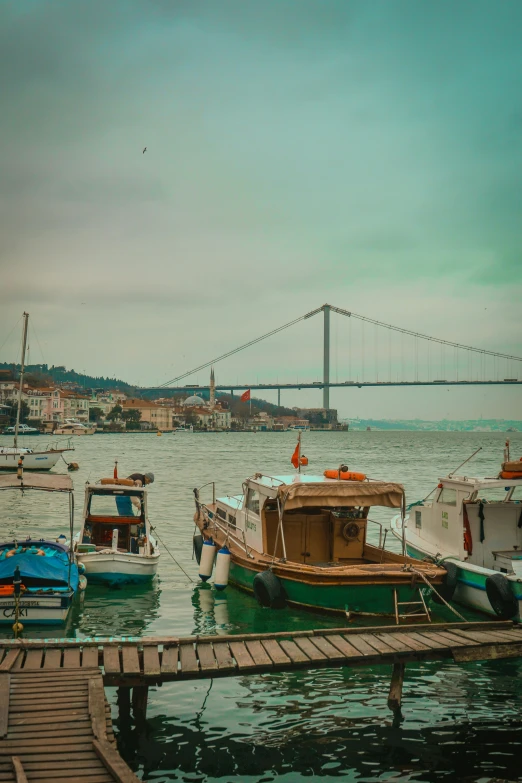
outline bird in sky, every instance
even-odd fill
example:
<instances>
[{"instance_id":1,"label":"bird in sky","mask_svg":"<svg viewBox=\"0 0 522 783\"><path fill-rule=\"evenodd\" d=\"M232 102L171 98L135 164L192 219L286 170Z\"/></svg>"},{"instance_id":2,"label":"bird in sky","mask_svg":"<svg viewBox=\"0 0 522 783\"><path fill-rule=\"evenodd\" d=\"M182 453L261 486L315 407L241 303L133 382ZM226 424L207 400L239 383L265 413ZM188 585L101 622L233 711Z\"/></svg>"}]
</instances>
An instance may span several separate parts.
<instances>
[{"instance_id":1,"label":"bird in sky","mask_svg":"<svg viewBox=\"0 0 522 783\"><path fill-rule=\"evenodd\" d=\"M147 147L146 146L143 150L142 154L143 154L147 151Z\"/></svg>"}]
</instances>

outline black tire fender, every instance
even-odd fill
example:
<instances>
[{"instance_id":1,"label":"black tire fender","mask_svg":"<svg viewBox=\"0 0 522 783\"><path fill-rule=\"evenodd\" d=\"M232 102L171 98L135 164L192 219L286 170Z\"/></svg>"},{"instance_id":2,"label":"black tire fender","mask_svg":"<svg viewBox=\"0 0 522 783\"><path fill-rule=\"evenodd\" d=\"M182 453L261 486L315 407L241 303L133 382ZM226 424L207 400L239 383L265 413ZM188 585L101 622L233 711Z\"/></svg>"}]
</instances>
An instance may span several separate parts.
<instances>
[{"instance_id":1,"label":"black tire fender","mask_svg":"<svg viewBox=\"0 0 522 783\"><path fill-rule=\"evenodd\" d=\"M456 563L452 561L446 561L439 564L446 569L446 575L442 585L435 585L434 588L437 592L432 592L432 597L434 602L440 605L444 604L443 599L448 602L453 598L458 580L458 567Z\"/></svg>"},{"instance_id":2,"label":"black tire fender","mask_svg":"<svg viewBox=\"0 0 522 783\"><path fill-rule=\"evenodd\" d=\"M492 608L499 619L506 620L512 619L518 612L518 602L511 589L509 582L504 575L500 573L496 573L486 578L486 590L489 601Z\"/></svg>"},{"instance_id":3,"label":"black tire fender","mask_svg":"<svg viewBox=\"0 0 522 783\"><path fill-rule=\"evenodd\" d=\"M277 609L282 608L286 605L286 594L280 579L270 570L259 573L254 577L253 584L254 596L261 606Z\"/></svg>"},{"instance_id":4,"label":"black tire fender","mask_svg":"<svg viewBox=\"0 0 522 783\"><path fill-rule=\"evenodd\" d=\"M198 534L193 536L193 550L194 556L198 565L200 564L202 549L203 543L203 539L202 535Z\"/></svg>"}]
</instances>

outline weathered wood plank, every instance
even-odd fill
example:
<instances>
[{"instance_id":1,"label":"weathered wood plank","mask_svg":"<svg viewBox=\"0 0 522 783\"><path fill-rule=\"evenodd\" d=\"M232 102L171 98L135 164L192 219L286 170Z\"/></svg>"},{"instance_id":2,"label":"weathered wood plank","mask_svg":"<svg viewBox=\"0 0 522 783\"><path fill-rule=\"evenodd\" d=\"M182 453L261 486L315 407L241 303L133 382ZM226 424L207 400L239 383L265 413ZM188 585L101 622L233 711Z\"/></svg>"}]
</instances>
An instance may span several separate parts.
<instances>
[{"instance_id":1,"label":"weathered wood plank","mask_svg":"<svg viewBox=\"0 0 522 783\"><path fill-rule=\"evenodd\" d=\"M217 642L213 644L214 653L218 664L218 670L235 670L236 668L227 643L223 642Z\"/></svg>"},{"instance_id":2,"label":"weathered wood plank","mask_svg":"<svg viewBox=\"0 0 522 783\"><path fill-rule=\"evenodd\" d=\"M417 639L413 637L411 633L408 631L396 635L404 644L408 646L414 651L419 651L424 652L431 649L428 643L419 636Z\"/></svg>"},{"instance_id":3,"label":"weathered wood plank","mask_svg":"<svg viewBox=\"0 0 522 783\"><path fill-rule=\"evenodd\" d=\"M310 662L310 658L298 647L295 641L281 640L279 643L280 646L288 656L292 663L301 663Z\"/></svg>"},{"instance_id":4,"label":"weathered wood plank","mask_svg":"<svg viewBox=\"0 0 522 783\"><path fill-rule=\"evenodd\" d=\"M465 640L459 637L454 634L444 631L440 632L438 631L436 632L430 632L431 638L438 640L441 644L445 643L448 648L455 646L462 646L466 644ZM420 635L422 639L426 634L422 633Z\"/></svg>"},{"instance_id":5,"label":"weathered wood plank","mask_svg":"<svg viewBox=\"0 0 522 783\"><path fill-rule=\"evenodd\" d=\"M62 653L60 649L52 648L45 650L45 654L43 666L44 669L50 669L59 668L61 664Z\"/></svg>"},{"instance_id":6,"label":"weathered wood plank","mask_svg":"<svg viewBox=\"0 0 522 783\"><path fill-rule=\"evenodd\" d=\"M179 651L178 646L172 646L170 647L164 647L161 660L161 674L168 674L173 673L177 674L178 670L178 665Z\"/></svg>"},{"instance_id":7,"label":"weathered wood plank","mask_svg":"<svg viewBox=\"0 0 522 783\"><path fill-rule=\"evenodd\" d=\"M24 670L35 669L40 669L42 665L43 650L39 649L28 650L26 657L24 666Z\"/></svg>"},{"instance_id":8,"label":"weathered wood plank","mask_svg":"<svg viewBox=\"0 0 522 783\"><path fill-rule=\"evenodd\" d=\"M159 653L157 645L147 645L143 647L143 656L144 676L159 676L161 672Z\"/></svg>"},{"instance_id":9,"label":"weathered wood plank","mask_svg":"<svg viewBox=\"0 0 522 783\"><path fill-rule=\"evenodd\" d=\"M262 645L260 641L256 640L251 641L245 641L246 648L257 666L272 666L272 660Z\"/></svg>"},{"instance_id":10,"label":"weathered wood plank","mask_svg":"<svg viewBox=\"0 0 522 783\"><path fill-rule=\"evenodd\" d=\"M6 736L8 729L10 702L10 676L8 672L2 672L0 675L0 738Z\"/></svg>"},{"instance_id":11,"label":"weathered wood plank","mask_svg":"<svg viewBox=\"0 0 522 783\"><path fill-rule=\"evenodd\" d=\"M64 650L63 659L63 669L80 669L80 651L79 647L77 648L70 648ZM27 669L27 662L25 667Z\"/></svg>"},{"instance_id":12,"label":"weathered wood plank","mask_svg":"<svg viewBox=\"0 0 522 783\"><path fill-rule=\"evenodd\" d=\"M15 718L12 714L9 721L9 732L19 727L34 727L36 730L39 725L48 726L54 726L54 724L59 724L70 725L76 722L81 722L86 720L86 710L82 710L74 712L67 710L65 714L61 713L57 714L53 713L46 716L38 713L33 717L25 713Z\"/></svg>"},{"instance_id":13,"label":"weathered wood plank","mask_svg":"<svg viewBox=\"0 0 522 783\"><path fill-rule=\"evenodd\" d=\"M237 641L229 643L230 650L240 670L253 669L258 668L248 651L244 642Z\"/></svg>"},{"instance_id":14,"label":"weathered wood plank","mask_svg":"<svg viewBox=\"0 0 522 783\"><path fill-rule=\"evenodd\" d=\"M112 746L108 742L93 740L93 747L97 755L116 781L119 783L141 783Z\"/></svg>"},{"instance_id":15,"label":"weathered wood plank","mask_svg":"<svg viewBox=\"0 0 522 783\"><path fill-rule=\"evenodd\" d=\"M0 755L16 755L21 748L25 754L29 753L31 748L40 748L40 752L46 752L48 745L38 739L24 738L20 740L5 740L0 743ZM74 750L79 750L78 737L67 737L57 743L60 746L65 747L67 752L72 745ZM82 749L91 749L90 743L85 743L86 747ZM53 748L49 748L49 752L53 752Z\"/></svg>"},{"instance_id":16,"label":"weathered wood plank","mask_svg":"<svg viewBox=\"0 0 522 783\"><path fill-rule=\"evenodd\" d=\"M107 736L106 726L105 705L105 693L101 676L98 678L91 678L89 681L88 704L89 713L91 720L93 734L97 739L106 740Z\"/></svg>"},{"instance_id":17,"label":"weathered wood plank","mask_svg":"<svg viewBox=\"0 0 522 783\"><path fill-rule=\"evenodd\" d=\"M104 670L106 674L119 674L121 670L120 666L119 651L118 647L103 647L103 662Z\"/></svg>"},{"instance_id":18,"label":"weathered wood plank","mask_svg":"<svg viewBox=\"0 0 522 783\"><path fill-rule=\"evenodd\" d=\"M17 648L9 650L0 665L0 672L5 672L11 670L16 662L19 655L21 651Z\"/></svg>"},{"instance_id":19,"label":"weathered wood plank","mask_svg":"<svg viewBox=\"0 0 522 783\"><path fill-rule=\"evenodd\" d=\"M274 665L281 666L291 665L291 660L281 647L278 641L274 639L270 640L263 640L261 643L271 659Z\"/></svg>"},{"instance_id":20,"label":"weathered wood plank","mask_svg":"<svg viewBox=\"0 0 522 783\"><path fill-rule=\"evenodd\" d=\"M402 693L405 669L405 663L394 663L387 704L389 709L395 713L401 709Z\"/></svg>"},{"instance_id":21,"label":"weathered wood plank","mask_svg":"<svg viewBox=\"0 0 522 783\"><path fill-rule=\"evenodd\" d=\"M522 656L522 643L515 643L511 644L499 644L483 645L475 647L463 648L456 647L452 651L453 657L456 662L464 662L482 660L492 660Z\"/></svg>"},{"instance_id":22,"label":"weathered wood plank","mask_svg":"<svg viewBox=\"0 0 522 783\"><path fill-rule=\"evenodd\" d=\"M437 650L444 649L448 647L448 645L442 641L436 639L434 635L427 632L425 632L421 635L420 633L412 632L408 631L407 635L409 640L423 644L433 650Z\"/></svg>"},{"instance_id":23,"label":"weathered wood plank","mask_svg":"<svg viewBox=\"0 0 522 783\"><path fill-rule=\"evenodd\" d=\"M376 650L370 645L366 642L362 635L356 634L351 635L343 637L355 648L364 656L376 656L377 654Z\"/></svg>"},{"instance_id":24,"label":"weathered wood plank","mask_svg":"<svg viewBox=\"0 0 522 783\"><path fill-rule=\"evenodd\" d=\"M13 713L31 712L44 712L49 710L56 711L60 711L60 701L43 701L31 704L30 702L17 705L16 710L12 710ZM87 697L80 699L73 697L68 699L67 704L67 709L77 709L86 707L88 703Z\"/></svg>"},{"instance_id":25,"label":"weathered wood plank","mask_svg":"<svg viewBox=\"0 0 522 783\"><path fill-rule=\"evenodd\" d=\"M361 653L354 646L345 640L342 636L334 634L328 636L328 641L333 645L347 658L361 658Z\"/></svg>"},{"instance_id":26,"label":"weathered wood plank","mask_svg":"<svg viewBox=\"0 0 522 783\"><path fill-rule=\"evenodd\" d=\"M217 670L218 666L211 644L206 643L196 645L196 652L199 662L202 671Z\"/></svg>"},{"instance_id":27,"label":"weathered wood plank","mask_svg":"<svg viewBox=\"0 0 522 783\"><path fill-rule=\"evenodd\" d=\"M306 638L297 638L295 641L296 646L306 655L309 660L315 661L324 660L327 656L323 653L312 643L310 639Z\"/></svg>"},{"instance_id":28,"label":"weathered wood plank","mask_svg":"<svg viewBox=\"0 0 522 783\"><path fill-rule=\"evenodd\" d=\"M26 775L22 764L18 756L12 756L11 761L13 769L15 775L16 783L28 783Z\"/></svg>"},{"instance_id":29,"label":"weathered wood plank","mask_svg":"<svg viewBox=\"0 0 522 783\"><path fill-rule=\"evenodd\" d=\"M58 780L62 783L79 783L85 781L85 783L113 783L114 780L105 769L102 772L91 775L88 777L81 778L75 775L73 776L56 776L52 772L49 777L47 776L37 776L38 783L54 783Z\"/></svg>"},{"instance_id":30,"label":"weathered wood plank","mask_svg":"<svg viewBox=\"0 0 522 783\"><path fill-rule=\"evenodd\" d=\"M122 651L123 673L128 675L131 674L140 674L140 665L137 647L135 646L123 646Z\"/></svg>"},{"instance_id":31,"label":"weathered wood plank","mask_svg":"<svg viewBox=\"0 0 522 783\"><path fill-rule=\"evenodd\" d=\"M341 661L347 657L340 653L337 647L333 646L325 637L315 636L309 640L311 644L318 648L327 658L333 661Z\"/></svg>"},{"instance_id":32,"label":"weathered wood plank","mask_svg":"<svg viewBox=\"0 0 522 783\"><path fill-rule=\"evenodd\" d=\"M199 670L199 666L193 644L184 644L180 646L180 655L181 673L198 672Z\"/></svg>"},{"instance_id":33,"label":"weathered wood plank","mask_svg":"<svg viewBox=\"0 0 522 783\"><path fill-rule=\"evenodd\" d=\"M99 652L97 647L89 646L83 648L82 653L82 660L81 664L82 668L87 668L98 667L99 661Z\"/></svg>"},{"instance_id":34,"label":"weathered wood plank","mask_svg":"<svg viewBox=\"0 0 522 783\"><path fill-rule=\"evenodd\" d=\"M358 637L364 640L367 644L375 649L378 653L386 655L394 653L395 651L393 647L385 642L374 634L362 634Z\"/></svg>"},{"instance_id":35,"label":"weathered wood plank","mask_svg":"<svg viewBox=\"0 0 522 783\"><path fill-rule=\"evenodd\" d=\"M77 733L86 732L88 736L92 734L90 717L85 712L82 716L82 720L69 722L70 721L54 722L49 721L46 723L42 722L38 724L14 723L10 720L8 738L12 739L22 734L33 737L40 736L44 733L65 732L75 732Z\"/></svg>"},{"instance_id":36,"label":"weathered wood plank","mask_svg":"<svg viewBox=\"0 0 522 783\"><path fill-rule=\"evenodd\" d=\"M412 652L412 648L407 645L402 639L398 638L398 634L374 634L375 638L391 647L398 652L405 653Z\"/></svg>"}]
</instances>

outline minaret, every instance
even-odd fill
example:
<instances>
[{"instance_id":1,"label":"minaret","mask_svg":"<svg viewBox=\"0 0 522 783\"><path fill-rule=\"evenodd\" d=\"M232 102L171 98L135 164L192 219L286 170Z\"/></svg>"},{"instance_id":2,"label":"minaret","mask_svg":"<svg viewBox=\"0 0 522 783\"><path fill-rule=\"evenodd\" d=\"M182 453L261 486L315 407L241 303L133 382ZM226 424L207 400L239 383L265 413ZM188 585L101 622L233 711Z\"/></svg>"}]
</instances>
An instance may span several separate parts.
<instances>
[{"instance_id":1,"label":"minaret","mask_svg":"<svg viewBox=\"0 0 522 783\"><path fill-rule=\"evenodd\" d=\"M211 369L210 382L210 397L209 404L211 409L213 410L215 406L215 382L214 371L212 367Z\"/></svg>"}]
</instances>

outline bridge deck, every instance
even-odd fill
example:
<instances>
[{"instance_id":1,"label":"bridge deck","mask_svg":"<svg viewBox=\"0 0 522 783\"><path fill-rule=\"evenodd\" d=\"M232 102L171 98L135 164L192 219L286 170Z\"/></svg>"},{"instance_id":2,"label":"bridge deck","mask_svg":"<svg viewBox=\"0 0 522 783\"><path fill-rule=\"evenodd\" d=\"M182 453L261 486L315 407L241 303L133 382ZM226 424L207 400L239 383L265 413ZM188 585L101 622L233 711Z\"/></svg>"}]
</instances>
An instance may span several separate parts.
<instances>
[{"instance_id":1,"label":"bridge deck","mask_svg":"<svg viewBox=\"0 0 522 783\"><path fill-rule=\"evenodd\" d=\"M429 659L451 659L459 662L521 656L522 652L522 627L508 622L493 621L477 623L426 624L410 626L326 629L307 631L222 636L186 637L61 640L22 640L0 641L0 670L10 659L13 672L45 671L58 668L79 671L102 667L104 685L133 686L146 685L172 680L207 678L296 669L405 663Z\"/></svg>"}]
</instances>

